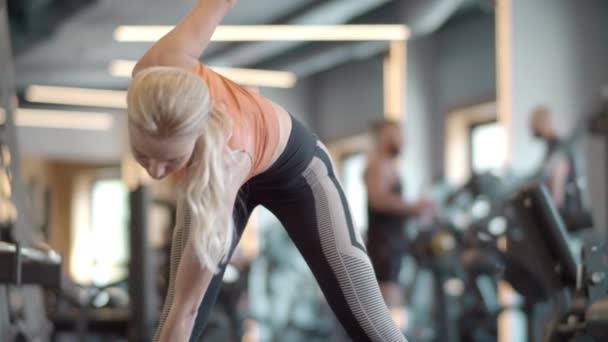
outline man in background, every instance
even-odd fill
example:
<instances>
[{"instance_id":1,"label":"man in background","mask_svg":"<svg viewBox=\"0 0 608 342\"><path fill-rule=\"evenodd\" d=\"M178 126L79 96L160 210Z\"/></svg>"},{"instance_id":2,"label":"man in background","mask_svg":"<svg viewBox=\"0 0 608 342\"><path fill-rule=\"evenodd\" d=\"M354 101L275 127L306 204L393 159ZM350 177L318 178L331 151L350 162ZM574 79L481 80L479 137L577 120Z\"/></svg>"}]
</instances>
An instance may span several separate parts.
<instances>
[{"instance_id":1,"label":"man in background","mask_svg":"<svg viewBox=\"0 0 608 342\"><path fill-rule=\"evenodd\" d=\"M578 168L576 156L574 149L574 142L580 133L579 128L575 129L573 134L567 138L563 138L558 135L554 126L552 114L546 107L540 106L533 110L530 120L530 128L534 136L542 140L546 146L546 153L542 164L538 172L539 178L546 186L554 204L559 211L569 231L576 231L592 227L593 223L587 200L584 178Z\"/></svg>"},{"instance_id":2,"label":"man in background","mask_svg":"<svg viewBox=\"0 0 608 342\"><path fill-rule=\"evenodd\" d=\"M403 187L399 176L401 172L397 160L403 148L405 141L399 122L388 120L381 120L372 126L375 145L369 157L364 176L368 199L368 242L367 249L377 277L383 297L392 314L394 320L405 330L407 326L407 317L403 301L404 294L399 283L399 276L403 258L407 253L407 240L405 232L405 226L408 220L431 211L433 205L428 201L407 202L402 198Z\"/></svg>"},{"instance_id":3,"label":"man in background","mask_svg":"<svg viewBox=\"0 0 608 342\"><path fill-rule=\"evenodd\" d=\"M574 162L573 154L571 150L564 145L564 141L559 137L555 129L551 112L545 107L540 106L534 109L531 116L530 123L530 128L533 136L543 141L546 146L546 152L542 166L539 172L541 177L545 182L554 204L559 209L563 208L567 203L567 186L569 182L572 182Z\"/></svg>"}]
</instances>

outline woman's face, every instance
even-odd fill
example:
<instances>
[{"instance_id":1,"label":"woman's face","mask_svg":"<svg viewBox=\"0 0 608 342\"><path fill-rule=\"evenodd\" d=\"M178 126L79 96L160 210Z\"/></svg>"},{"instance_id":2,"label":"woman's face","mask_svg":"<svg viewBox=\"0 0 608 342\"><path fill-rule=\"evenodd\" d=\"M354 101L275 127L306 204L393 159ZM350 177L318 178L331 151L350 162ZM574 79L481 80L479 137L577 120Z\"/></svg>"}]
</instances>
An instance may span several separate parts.
<instances>
[{"instance_id":1,"label":"woman's face","mask_svg":"<svg viewBox=\"0 0 608 342\"><path fill-rule=\"evenodd\" d=\"M187 135L183 135L172 137L160 138L141 131L136 128L130 127L129 132L130 143L132 152L135 159L148 173L154 179L161 179L183 168L187 165L191 158L198 135L194 133Z\"/></svg>"}]
</instances>

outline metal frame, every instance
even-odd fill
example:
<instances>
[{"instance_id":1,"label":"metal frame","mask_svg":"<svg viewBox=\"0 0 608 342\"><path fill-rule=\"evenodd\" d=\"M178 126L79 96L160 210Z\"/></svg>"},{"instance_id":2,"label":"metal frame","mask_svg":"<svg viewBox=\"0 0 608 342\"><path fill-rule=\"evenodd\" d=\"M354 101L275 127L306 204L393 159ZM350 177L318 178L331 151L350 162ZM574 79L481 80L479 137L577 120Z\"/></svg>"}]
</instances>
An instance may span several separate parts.
<instances>
[{"instance_id":1,"label":"metal frame","mask_svg":"<svg viewBox=\"0 0 608 342\"><path fill-rule=\"evenodd\" d=\"M26 245L32 245L35 238L35 233L33 229L26 210L25 199L26 192L21 178L16 129L14 121L15 98L15 77L10 43L9 26L6 1L0 0L0 106L5 112L5 122L0 128L0 140L9 147L11 154L11 162L10 166L12 197L11 198L17 208L18 216L11 233L12 237L16 242ZM41 287L28 285L11 292L11 295L20 295L23 299L22 318L25 322L22 333L26 335L30 340L45 341L50 340L50 323L47 318ZM4 313L8 314L8 295L5 286L0 286L0 330L0 335L3 339L11 334L10 327L5 326L8 318L10 324L10 317L2 317Z\"/></svg>"},{"instance_id":2,"label":"metal frame","mask_svg":"<svg viewBox=\"0 0 608 342\"><path fill-rule=\"evenodd\" d=\"M146 186L141 186L130 193L130 250L131 258L129 266L129 287L131 314L129 341L142 342L151 341L157 319L155 314L158 303L158 294L156 290L156 283L154 277L153 256L149 242L147 229L148 225L148 212L151 202L149 190Z\"/></svg>"}]
</instances>

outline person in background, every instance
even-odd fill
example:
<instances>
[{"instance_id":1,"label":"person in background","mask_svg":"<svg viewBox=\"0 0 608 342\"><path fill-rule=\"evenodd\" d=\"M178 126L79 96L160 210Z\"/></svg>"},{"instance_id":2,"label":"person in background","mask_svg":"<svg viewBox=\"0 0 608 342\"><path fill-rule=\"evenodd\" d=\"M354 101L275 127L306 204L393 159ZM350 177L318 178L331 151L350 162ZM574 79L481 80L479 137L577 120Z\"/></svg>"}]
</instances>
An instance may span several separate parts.
<instances>
[{"instance_id":1,"label":"person in background","mask_svg":"<svg viewBox=\"0 0 608 342\"><path fill-rule=\"evenodd\" d=\"M537 178L545 184L555 206L558 210L567 228L572 232L590 228L594 225L588 201L588 195L585 184L584 173L580 168L582 162L574 150L575 142L583 130L579 127L575 128L572 134L567 137L559 137L554 126L552 113L545 106L540 106L533 109L530 121L530 128L534 136L542 140L546 146L546 151L544 159L537 173Z\"/></svg>"},{"instance_id":2,"label":"person in background","mask_svg":"<svg viewBox=\"0 0 608 342\"><path fill-rule=\"evenodd\" d=\"M403 188L399 178L400 170L397 160L403 148L405 141L399 122L384 119L372 125L375 146L368 160L364 176L368 197L368 226L367 249L378 280L383 297L395 321L404 331L407 327L407 314L404 309L403 292L399 284L399 275L402 263L402 258L407 254L407 240L405 232L405 225L408 219L421 216L432 212L433 204L426 200L408 202L402 198Z\"/></svg>"},{"instance_id":3,"label":"person in background","mask_svg":"<svg viewBox=\"0 0 608 342\"><path fill-rule=\"evenodd\" d=\"M539 172L541 177L544 181L556 207L560 209L567 205L567 185L573 176L573 156L572 151L565 146L562 139L558 135L555 129L551 112L545 106L539 106L533 110L530 121L530 128L533 136L543 141L546 146L546 151L542 167Z\"/></svg>"}]
</instances>

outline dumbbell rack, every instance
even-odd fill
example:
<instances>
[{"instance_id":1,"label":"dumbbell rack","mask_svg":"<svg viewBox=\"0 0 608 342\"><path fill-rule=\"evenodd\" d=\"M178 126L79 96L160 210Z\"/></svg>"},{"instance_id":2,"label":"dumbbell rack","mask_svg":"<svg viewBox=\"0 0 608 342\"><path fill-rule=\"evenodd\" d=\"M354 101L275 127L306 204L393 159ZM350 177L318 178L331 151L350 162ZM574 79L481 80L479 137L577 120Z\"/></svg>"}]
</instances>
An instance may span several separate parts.
<instances>
[{"instance_id":1,"label":"dumbbell rack","mask_svg":"<svg viewBox=\"0 0 608 342\"><path fill-rule=\"evenodd\" d=\"M20 244L16 244L0 241L0 274L0 284L25 285L33 284L49 288L58 288L61 284L61 265L62 259L59 254L51 250L45 251L33 248L22 247Z\"/></svg>"},{"instance_id":2,"label":"dumbbell rack","mask_svg":"<svg viewBox=\"0 0 608 342\"><path fill-rule=\"evenodd\" d=\"M13 341L17 331L28 341L50 341L51 325L46 316L42 286L49 285L58 288L61 275L61 258L55 253L41 251L25 247L34 245L36 234L26 210L26 193L20 178L20 162L18 150L16 129L13 115L16 103L13 60L10 43L9 26L6 0L0 0L0 222L1 238L9 241L0 242L0 341Z\"/></svg>"}]
</instances>

